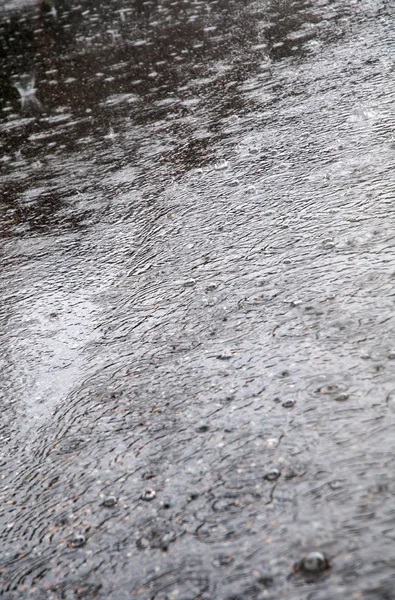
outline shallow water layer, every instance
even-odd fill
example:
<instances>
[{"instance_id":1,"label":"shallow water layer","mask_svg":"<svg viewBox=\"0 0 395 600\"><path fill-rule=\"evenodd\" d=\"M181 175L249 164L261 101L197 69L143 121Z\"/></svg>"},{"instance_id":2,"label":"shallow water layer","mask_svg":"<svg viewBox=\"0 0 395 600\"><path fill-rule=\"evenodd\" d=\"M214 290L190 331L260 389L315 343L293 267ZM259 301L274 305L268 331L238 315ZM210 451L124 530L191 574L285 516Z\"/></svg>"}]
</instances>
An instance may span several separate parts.
<instances>
[{"instance_id":1,"label":"shallow water layer","mask_svg":"<svg viewBox=\"0 0 395 600\"><path fill-rule=\"evenodd\" d=\"M346 598L393 599L394 593L393 469L395 444L394 237L395 148L394 7L380 0L333 1L154 0L7 2L0 12L0 204L1 506L1 547L0 588L4 598L60 599L225 600L251 599L338 600Z\"/></svg>"}]
</instances>

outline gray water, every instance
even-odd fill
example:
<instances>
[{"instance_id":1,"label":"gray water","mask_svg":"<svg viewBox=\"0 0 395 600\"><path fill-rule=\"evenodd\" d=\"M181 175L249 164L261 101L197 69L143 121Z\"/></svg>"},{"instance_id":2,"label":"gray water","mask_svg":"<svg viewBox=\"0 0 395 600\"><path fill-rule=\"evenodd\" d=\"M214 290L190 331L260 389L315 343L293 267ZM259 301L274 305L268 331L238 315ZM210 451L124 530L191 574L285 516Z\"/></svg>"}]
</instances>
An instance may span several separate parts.
<instances>
[{"instance_id":1,"label":"gray water","mask_svg":"<svg viewBox=\"0 0 395 600\"><path fill-rule=\"evenodd\" d=\"M279 600L395 599L394 467L395 433L394 245L395 141L394 3L375 0L348 1L136 0L14 2L6 0L0 12L1 275L0 332L1 396L1 588L4 599ZM327 556L330 568L314 573L301 569L298 561L314 550Z\"/></svg>"}]
</instances>

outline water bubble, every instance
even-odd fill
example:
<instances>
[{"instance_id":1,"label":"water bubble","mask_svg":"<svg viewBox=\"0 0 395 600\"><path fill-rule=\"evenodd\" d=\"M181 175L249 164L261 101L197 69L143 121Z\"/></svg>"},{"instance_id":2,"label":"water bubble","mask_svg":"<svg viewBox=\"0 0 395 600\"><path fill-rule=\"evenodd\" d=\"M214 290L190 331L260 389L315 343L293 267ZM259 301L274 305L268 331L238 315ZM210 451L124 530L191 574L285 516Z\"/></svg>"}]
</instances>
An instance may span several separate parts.
<instances>
[{"instance_id":1,"label":"water bubble","mask_svg":"<svg viewBox=\"0 0 395 600\"><path fill-rule=\"evenodd\" d=\"M334 399L336 400L334 401L340 401L338 402L346 401L349 397L349 395L348 394L343 392L343 393L338 394Z\"/></svg>"},{"instance_id":2,"label":"water bubble","mask_svg":"<svg viewBox=\"0 0 395 600\"><path fill-rule=\"evenodd\" d=\"M110 496L104 499L102 505L106 507L113 507L117 502L117 498L114 496Z\"/></svg>"},{"instance_id":3,"label":"water bubble","mask_svg":"<svg viewBox=\"0 0 395 600\"><path fill-rule=\"evenodd\" d=\"M77 534L72 538L71 538L68 545L72 548L79 548L85 545L87 540L86 541L86 537L82 534Z\"/></svg>"},{"instance_id":4,"label":"water bubble","mask_svg":"<svg viewBox=\"0 0 395 600\"><path fill-rule=\"evenodd\" d=\"M281 471L278 469L274 468L270 470L264 475L264 479L265 479L268 481L276 481L281 475Z\"/></svg>"},{"instance_id":5,"label":"water bubble","mask_svg":"<svg viewBox=\"0 0 395 600\"><path fill-rule=\"evenodd\" d=\"M332 240L334 239L327 239L322 242L322 247L325 249L331 249L335 248L335 242Z\"/></svg>"},{"instance_id":6,"label":"water bubble","mask_svg":"<svg viewBox=\"0 0 395 600\"><path fill-rule=\"evenodd\" d=\"M313 551L306 555L302 560L300 564L300 568L305 571L309 573L319 573L329 568L329 561L327 556L323 553L317 551Z\"/></svg>"},{"instance_id":7,"label":"water bubble","mask_svg":"<svg viewBox=\"0 0 395 600\"><path fill-rule=\"evenodd\" d=\"M193 501L199 498L199 493L197 492L191 492L187 499L187 501L188 503Z\"/></svg>"},{"instance_id":8,"label":"water bubble","mask_svg":"<svg viewBox=\"0 0 395 600\"><path fill-rule=\"evenodd\" d=\"M387 355L387 358L391 360L394 360L395 358L395 350L391 350Z\"/></svg>"},{"instance_id":9,"label":"water bubble","mask_svg":"<svg viewBox=\"0 0 395 600\"><path fill-rule=\"evenodd\" d=\"M339 395L345 391L345 387L346 387L343 383L337 382L332 382L321 386L315 390L315 393L321 395L333 395L337 394Z\"/></svg>"},{"instance_id":10,"label":"water bubble","mask_svg":"<svg viewBox=\"0 0 395 600\"><path fill-rule=\"evenodd\" d=\"M192 278L188 279L184 282L184 287L193 287L196 283L196 279Z\"/></svg>"},{"instance_id":11,"label":"water bubble","mask_svg":"<svg viewBox=\"0 0 395 600\"><path fill-rule=\"evenodd\" d=\"M156 492L152 489L151 488L147 488L144 492L141 497L141 499L145 501L149 501L153 500L156 496Z\"/></svg>"},{"instance_id":12,"label":"water bubble","mask_svg":"<svg viewBox=\"0 0 395 600\"><path fill-rule=\"evenodd\" d=\"M142 537L137 540L136 543L137 548L141 550L147 549L150 545L149 540L146 538Z\"/></svg>"},{"instance_id":13,"label":"water bubble","mask_svg":"<svg viewBox=\"0 0 395 600\"><path fill-rule=\"evenodd\" d=\"M197 432L202 433L206 433L210 429L209 425L205 424L201 424L197 429Z\"/></svg>"},{"instance_id":14,"label":"water bubble","mask_svg":"<svg viewBox=\"0 0 395 600\"><path fill-rule=\"evenodd\" d=\"M217 289L218 285L218 284L213 282L209 284L208 284L206 288L206 291L213 291Z\"/></svg>"},{"instance_id":15,"label":"water bubble","mask_svg":"<svg viewBox=\"0 0 395 600\"><path fill-rule=\"evenodd\" d=\"M269 448L274 448L278 446L279 442L279 438L270 438L266 440L265 445Z\"/></svg>"},{"instance_id":16,"label":"water bubble","mask_svg":"<svg viewBox=\"0 0 395 600\"><path fill-rule=\"evenodd\" d=\"M234 561L234 557L232 555L228 554L220 554L215 558L213 562L214 566L220 567L229 565Z\"/></svg>"},{"instance_id":17,"label":"water bubble","mask_svg":"<svg viewBox=\"0 0 395 600\"><path fill-rule=\"evenodd\" d=\"M262 575L262 574L258 572L253 572L256 577L257 582L262 586L265 587L271 587L274 583L274 579L272 576L268 575Z\"/></svg>"},{"instance_id":18,"label":"water bubble","mask_svg":"<svg viewBox=\"0 0 395 600\"><path fill-rule=\"evenodd\" d=\"M229 122L230 124L234 124L238 123L240 119L239 118L237 115L231 115L229 118Z\"/></svg>"},{"instance_id":19,"label":"water bubble","mask_svg":"<svg viewBox=\"0 0 395 600\"><path fill-rule=\"evenodd\" d=\"M296 401L292 399L291 399L283 402L282 405L283 407L289 409L287 408L292 408L296 403Z\"/></svg>"},{"instance_id":20,"label":"water bubble","mask_svg":"<svg viewBox=\"0 0 395 600\"><path fill-rule=\"evenodd\" d=\"M333 490L335 490L339 489L343 487L343 483L342 482L338 480L334 480L329 483L329 487Z\"/></svg>"}]
</instances>

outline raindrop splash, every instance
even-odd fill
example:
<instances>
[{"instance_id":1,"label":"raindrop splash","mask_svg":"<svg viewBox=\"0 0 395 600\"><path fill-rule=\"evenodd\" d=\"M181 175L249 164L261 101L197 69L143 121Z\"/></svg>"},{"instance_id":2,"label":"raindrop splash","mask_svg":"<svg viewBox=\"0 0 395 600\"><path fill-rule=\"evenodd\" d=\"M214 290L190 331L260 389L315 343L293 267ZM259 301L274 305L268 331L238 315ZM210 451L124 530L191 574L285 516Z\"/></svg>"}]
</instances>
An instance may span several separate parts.
<instances>
[{"instance_id":1,"label":"raindrop splash","mask_svg":"<svg viewBox=\"0 0 395 600\"><path fill-rule=\"evenodd\" d=\"M21 108L23 112L43 112L43 106L36 96L35 79L35 74L24 74L19 77L14 86L19 92L21 104Z\"/></svg>"}]
</instances>

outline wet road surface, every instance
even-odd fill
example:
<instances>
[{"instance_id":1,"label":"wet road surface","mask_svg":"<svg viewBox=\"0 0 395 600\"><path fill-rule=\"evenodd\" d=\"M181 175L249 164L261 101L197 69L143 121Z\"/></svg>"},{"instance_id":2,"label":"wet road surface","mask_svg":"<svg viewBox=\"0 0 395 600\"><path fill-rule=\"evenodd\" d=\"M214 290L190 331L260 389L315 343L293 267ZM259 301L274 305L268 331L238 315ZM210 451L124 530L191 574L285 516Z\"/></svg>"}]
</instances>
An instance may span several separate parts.
<instances>
[{"instance_id":1,"label":"wet road surface","mask_svg":"<svg viewBox=\"0 0 395 600\"><path fill-rule=\"evenodd\" d=\"M3 598L62 599L93 598L159 600L335 600L354 598L390 600L395 598L394 462L395 440L395 268L394 264L395 120L394 5L380 0L303 2L222 0L78 1L39 3L3 2L0 22L1 264L1 589Z\"/></svg>"}]
</instances>

